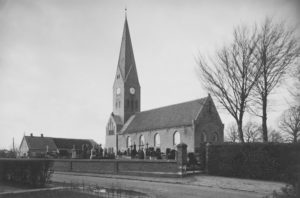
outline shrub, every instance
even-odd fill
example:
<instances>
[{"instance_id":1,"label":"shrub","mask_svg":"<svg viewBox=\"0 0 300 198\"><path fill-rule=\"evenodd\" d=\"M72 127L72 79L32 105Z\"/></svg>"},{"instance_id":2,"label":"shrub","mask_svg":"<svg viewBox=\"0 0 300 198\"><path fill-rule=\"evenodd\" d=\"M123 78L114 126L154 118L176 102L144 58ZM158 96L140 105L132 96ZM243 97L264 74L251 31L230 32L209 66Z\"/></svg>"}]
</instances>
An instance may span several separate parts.
<instances>
[{"instance_id":1,"label":"shrub","mask_svg":"<svg viewBox=\"0 0 300 198\"><path fill-rule=\"evenodd\" d=\"M297 198L296 191L295 187L291 185L288 185L286 186L282 188L281 187L281 192L278 192L274 191L271 195L264 197L267 198Z\"/></svg>"},{"instance_id":2,"label":"shrub","mask_svg":"<svg viewBox=\"0 0 300 198\"><path fill-rule=\"evenodd\" d=\"M244 178L271 180L275 180L287 182L294 184L296 181L296 175L299 171L300 159L300 144L259 143L248 143L244 144L228 144L210 145L208 149L207 168L208 174L226 176Z\"/></svg>"},{"instance_id":3,"label":"shrub","mask_svg":"<svg viewBox=\"0 0 300 198\"><path fill-rule=\"evenodd\" d=\"M51 176L52 172L51 169L53 165L53 161L52 160L42 159L1 159L0 162L0 177L1 181L6 181L14 183L18 183L31 186L34 187L41 187L45 185L49 180Z\"/></svg>"}]
</instances>

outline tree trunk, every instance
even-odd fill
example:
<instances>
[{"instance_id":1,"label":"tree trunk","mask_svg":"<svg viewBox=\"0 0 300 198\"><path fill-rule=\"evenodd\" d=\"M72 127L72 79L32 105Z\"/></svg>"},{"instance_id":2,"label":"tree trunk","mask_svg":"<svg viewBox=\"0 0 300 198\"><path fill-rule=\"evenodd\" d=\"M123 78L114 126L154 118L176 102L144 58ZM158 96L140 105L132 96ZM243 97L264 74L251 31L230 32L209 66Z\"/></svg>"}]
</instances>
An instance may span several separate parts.
<instances>
[{"instance_id":1,"label":"tree trunk","mask_svg":"<svg viewBox=\"0 0 300 198\"><path fill-rule=\"evenodd\" d=\"M243 133L242 126L242 122L240 119L238 122L237 120L238 129L238 133L240 142L243 143L244 143Z\"/></svg>"},{"instance_id":2,"label":"tree trunk","mask_svg":"<svg viewBox=\"0 0 300 198\"><path fill-rule=\"evenodd\" d=\"M267 97L265 94L262 98L262 130L263 142L268 142L268 136L267 121Z\"/></svg>"}]
</instances>

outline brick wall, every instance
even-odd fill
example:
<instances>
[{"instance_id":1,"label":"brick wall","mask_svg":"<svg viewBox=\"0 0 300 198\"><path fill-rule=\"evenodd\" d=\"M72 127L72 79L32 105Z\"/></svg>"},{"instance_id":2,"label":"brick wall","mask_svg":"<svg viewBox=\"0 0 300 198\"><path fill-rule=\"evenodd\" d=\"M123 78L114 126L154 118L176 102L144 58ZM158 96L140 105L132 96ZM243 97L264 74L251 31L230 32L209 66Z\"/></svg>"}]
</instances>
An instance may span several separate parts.
<instances>
[{"instance_id":1,"label":"brick wall","mask_svg":"<svg viewBox=\"0 0 300 198\"><path fill-rule=\"evenodd\" d=\"M112 174L123 174L147 176L182 176L186 175L186 171L187 155L186 157L187 149L186 144L179 144L177 147L178 156L177 160L122 160L97 160L75 159L55 159L53 167L54 171L71 172L84 172L89 173Z\"/></svg>"},{"instance_id":2,"label":"brick wall","mask_svg":"<svg viewBox=\"0 0 300 198\"><path fill-rule=\"evenodd\" d=\"M77 159L75 160L70 159L66 160L54 160L54 165L53 167L54 171L69 172L83 172L88 173L111 174L119 174L136 175L171 176L179 176L183 175L177 165L177 161L173 160L169 161L157 160L153 161L147 160L81 160Z\"/></svg>"},{"instance_id":3,"label":"brick wall","mask_svg":"<svg viewBox=\"0 0 300 198\"><path fill-rule=\"evenodd\" d=\"M205 142L216 142L220 143L224 142L224 126L220 118L212 99L209 97L207 102L206 100L206 105L204 105L200 115L194 124L195 130L195 140L194 138L195 143L195 147L198 148L200 147L200 143ZM215 134L217 136L217 140L214 139Z\"/></svg>"}]
</instances>

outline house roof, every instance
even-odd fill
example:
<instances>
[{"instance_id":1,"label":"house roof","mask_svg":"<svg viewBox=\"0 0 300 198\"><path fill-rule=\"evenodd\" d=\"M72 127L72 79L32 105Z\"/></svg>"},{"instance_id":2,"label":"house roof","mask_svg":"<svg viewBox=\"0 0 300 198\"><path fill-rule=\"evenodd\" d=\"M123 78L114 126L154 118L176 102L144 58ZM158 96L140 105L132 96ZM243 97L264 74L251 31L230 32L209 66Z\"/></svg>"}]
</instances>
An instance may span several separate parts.
<instances>
[{"instance_id":1,"label":"house roof","mask_svg":"<svg viewBox=\"0 0 300 198\"><path fill-rule=\"evenodd\" d=\"M207 97L191 101L154 109L137 113L129 118L122 129L120 134L125 134L145 131L158 129L175 127L191 125L193 120L195 120L205 102Z\"/></svg>"},{"instance_id":2,"label":"house roof","mask_svg":"<svg viewBox=\"0 0 300 198\"><path fill-rule=\"evenodd\" d=\"M27 143L28 147L28 148L33 149L45 149L45 151L48 145L48 150L57 150L57 146L55 144L53 140L54 139L49 137L31 136L24 136L25 139Z\"/></svg>"},{"instance_id":3,"label":"house roof","mask_svg":"<svg viewBox=\"0 0 300 198\"><path fill-rule=\"evenodd\" d=\"M45 149L46 151L47 145L49 151L60 149L72 149L74 144L76 149L81 149L83 144L87 144L90 148L97 143L95 141L87 139L79 139L59 138L48 137L34 136L24 136L25 139L27 143L29 149Z\"/></svg>"},{"instance_id":4,"label":"house roof","mask_svg":"<svg viewBox=\"0 0 300 198\"><path fill-rule=\"evenodd\" d=\"M83 144L87 144L89 148L92 148L93 146L92 141L87 139L77 139L61 138L53 138L53 140L56 145L58 149L72 149L74 144L76 149L81 149Z\"/></svg>"}]
</instances>

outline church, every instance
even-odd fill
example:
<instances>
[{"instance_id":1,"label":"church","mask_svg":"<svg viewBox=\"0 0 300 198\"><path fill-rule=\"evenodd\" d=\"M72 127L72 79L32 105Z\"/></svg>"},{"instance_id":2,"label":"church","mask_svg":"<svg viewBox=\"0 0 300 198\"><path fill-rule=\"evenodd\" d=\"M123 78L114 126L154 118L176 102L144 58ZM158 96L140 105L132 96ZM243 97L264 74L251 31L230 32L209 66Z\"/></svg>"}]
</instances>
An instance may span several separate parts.
<instances>
[{"instance_id":1,"label":"church","mask_svg":"<svg viewBox=\"0 0 300 198\"><path fill-rule=\"evenodd\" d=\"M193 152L204 142L224 142L224 125L221 120L213 101L210 95L204 98L145 111L141 111L141 89L139 81L128 24L127 17L125 19L117 69L113 86L113 111L110 116L106 128L106 147L109 152L114 152L123 151L128 149L135 145L137 149L144 149L149 147L158 148L164 153L167 148L172 149L176 149L176 145L182 142L187 144L187 152Z\"/></svg>"}]
</instances>

